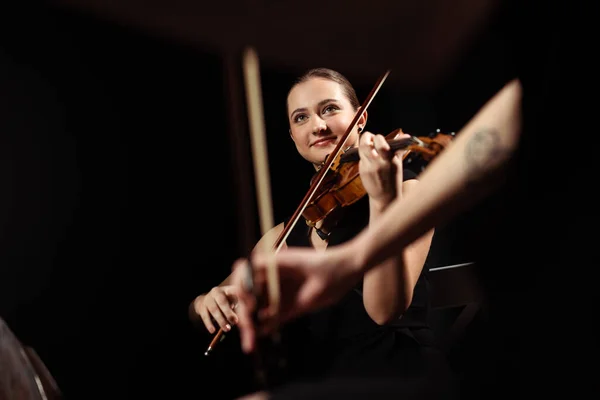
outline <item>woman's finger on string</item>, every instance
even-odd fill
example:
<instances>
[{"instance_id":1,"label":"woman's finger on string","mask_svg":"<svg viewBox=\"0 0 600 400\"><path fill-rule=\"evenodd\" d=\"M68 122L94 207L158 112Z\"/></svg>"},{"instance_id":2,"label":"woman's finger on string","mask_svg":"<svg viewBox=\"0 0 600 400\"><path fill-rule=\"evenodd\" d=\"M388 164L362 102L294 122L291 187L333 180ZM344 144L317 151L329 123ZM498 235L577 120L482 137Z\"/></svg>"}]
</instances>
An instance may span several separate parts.
<instances>
[{"instance_id":1,"label":"woman's finger on string","mask_svg":"<svg viewBox=\"0 0 600 400\"><path fill-rule=\"evenodd\" d=\"M361 134L359 141L359 145L358 149L359 155L361 161L370 163L373 157L376 156L376 151L374 154L373 137L374 136L370 131L366 131Z\"/></svg>"},{"instance_id":2,"label":"woman's finger on string","mask_svg":"<svg viewBox=\"0 0 600 400\"><path fill-rule=\"evenodd\" d=\"M394 156L401 161L402 161L403 157L407 150L405 149L399 149L398 151L397 149ZM411 135L404 133L398 133L394 138L394 140L407 139L411 137Z\"/></svg>"},{"instance_id":3,"label":"woman's finger on string","mask_svg":"<svg viewBox=\"0 0 600 400\"><path fill-rule=\"evenodd\" d=\"M391 148L385 137L382 135L373 135L373 147L375 151L376 159L381 161L386 162L391 159Z\"/></svg>"}]
</instances>

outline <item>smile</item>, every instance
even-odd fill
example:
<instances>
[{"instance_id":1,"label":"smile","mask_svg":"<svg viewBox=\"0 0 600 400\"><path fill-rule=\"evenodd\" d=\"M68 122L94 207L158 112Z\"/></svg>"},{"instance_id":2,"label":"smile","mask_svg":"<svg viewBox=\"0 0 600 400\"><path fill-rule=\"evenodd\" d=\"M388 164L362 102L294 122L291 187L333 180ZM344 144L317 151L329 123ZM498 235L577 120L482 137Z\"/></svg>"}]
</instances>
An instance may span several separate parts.
<instances>
[{"instance_id":1,"label":"smile","mask_svg":"<svg viewBox=\"0 0 600 400\"><path fill-rule=\"evenodd\" d=\"M312 146L317 147L323 147L328 146L335 142L336 138L334 137L330 138L325 138L313 143Z\"/></svg>"}]
</instances>

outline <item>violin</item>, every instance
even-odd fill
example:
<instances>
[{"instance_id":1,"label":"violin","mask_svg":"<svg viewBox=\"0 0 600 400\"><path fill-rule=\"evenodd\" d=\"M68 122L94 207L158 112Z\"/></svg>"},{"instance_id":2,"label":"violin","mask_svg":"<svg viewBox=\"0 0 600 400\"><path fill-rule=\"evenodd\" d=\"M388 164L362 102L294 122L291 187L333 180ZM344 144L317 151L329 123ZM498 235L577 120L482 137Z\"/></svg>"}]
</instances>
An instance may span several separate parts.
<instances>
[{"instance_id":1,"label":"violin","mask_svg":"<svg viewBox=\"0 0 600 400\"><path fill-rule=\"evenodd\" d=\"M302 215L308 225L313 227L320 221L324 222L319 230L320 234L327 234L329 229L336 224L335 220L339 210L354 203L362 198L367 194L360 177L358 164L359 158L358 147L352 147L339 155L327 172L322 184L310 203L305 208ZM401 128L393 131L386 136L386 140L393 151L404 149L403 162L412 162L416 160L415 156L419 157L428 162L440 153L450 142L454 138L454 133L445 134L438 131L432 135L419 137L411 136L407 138L397 139L392 139L403 132Z\"/></svg>"}]
</instances>

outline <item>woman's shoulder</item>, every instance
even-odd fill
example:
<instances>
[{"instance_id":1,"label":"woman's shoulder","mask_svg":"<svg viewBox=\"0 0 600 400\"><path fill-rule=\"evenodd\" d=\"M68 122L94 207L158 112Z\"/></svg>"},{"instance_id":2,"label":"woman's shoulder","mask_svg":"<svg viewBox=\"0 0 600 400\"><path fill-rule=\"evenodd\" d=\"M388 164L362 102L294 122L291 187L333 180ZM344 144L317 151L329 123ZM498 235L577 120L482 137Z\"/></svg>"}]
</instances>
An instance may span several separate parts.
<instances>
[{"instance_id":1,"label":"woman's shoulder","mask_svg":"<svg viewBox=\"0 0 600 400\"><path fill-rule=\"evenodd\" d=\"M283 231L284 227L284 223L283 222L269 229L260 239L255 246L255 250L260 247L266 248L266 246L273 246Z\"/></svg>"}]
</instances>

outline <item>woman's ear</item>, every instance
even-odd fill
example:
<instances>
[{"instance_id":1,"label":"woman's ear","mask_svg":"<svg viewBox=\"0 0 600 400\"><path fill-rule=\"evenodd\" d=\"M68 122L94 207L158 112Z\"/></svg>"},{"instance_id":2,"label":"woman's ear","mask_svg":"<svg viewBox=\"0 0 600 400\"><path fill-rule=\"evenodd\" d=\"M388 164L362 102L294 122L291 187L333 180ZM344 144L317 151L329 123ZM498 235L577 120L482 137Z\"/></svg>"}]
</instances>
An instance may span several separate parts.
<instances>
[{"instance_id":1,"label":"woman's ear","mask_svg":"<svg viewBox=\"0 0 600 400\"><path fill-rule=\"evenodd\" d=\"M364 125L365 127L367 122L368 116L368 112L369 111L365 110L361 117L360 119L359 117L358 125L361 125L363 128L364 130Z\"/></svg>"},{"instance_id":2,"label":"woman's ear","mask_svg":"<svg viewBox=\"0 0 600 400\"><path fill-rule=\"evenodd\" d=\"M358 131L360 132L364 131L367 121L368 117L368 113L365 109L365 111L361 116L358 121L357 125L358 127Z\"/></svg>"}]
</instances>

